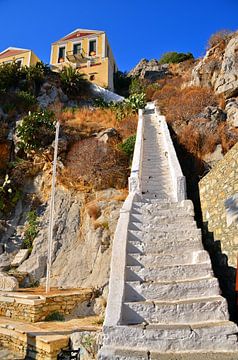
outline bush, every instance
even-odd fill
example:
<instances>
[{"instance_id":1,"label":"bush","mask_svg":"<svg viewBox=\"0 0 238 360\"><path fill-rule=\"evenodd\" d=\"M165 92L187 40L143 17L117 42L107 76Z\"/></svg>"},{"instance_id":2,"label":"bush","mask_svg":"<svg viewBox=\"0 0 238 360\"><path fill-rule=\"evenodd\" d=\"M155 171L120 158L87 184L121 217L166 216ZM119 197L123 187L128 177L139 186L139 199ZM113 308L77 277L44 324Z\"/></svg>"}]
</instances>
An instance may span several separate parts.
<instances>
[{"instance_id":1,"label":"bush","mask_svg":"<svg viewBox=\"0 0 238 360\"><path fill-rule=\"evenodd\" d=\"M160 64L177 63L179 63L188 60L194 59L194 57L192 53L182 53L172 52L168 52L163 55L162 56L159 61Z\"/></svg>"},{"instance_id":2,"label":"bush","mask_svg":"<svg viewBox=\"0 0 238 360\"><path fill-rule=\"evenodd\" d=\"M0 65L0 90L3 91L7 91L18 86L20 81L21 80L23 76L22 71L18 64L14 62L13 63L9 63L3 64Z\"/></svg>"},{"instance_id":3,"label":"bush","mask_svg":"<svg viewBox=\"0 0 238 360\"><path fill-rule=\"evenodd\" d=\"M132 135L134 136L131 136L125 140L121 145L120 143L120 149L131 159L133 156L134 148L136 140L136 135Z\"/></svg>"},{"instance_id":4,"label":"bush","mask_svg":"<svg viewBox=\"0 0 238 360\"><path fill-rule=\"evenodd\" d=\"M232 34L233 33L229 30L221 30L215 33L209 38L207 47L208 49L213 47L219 44L222 44L224 47L229 40Z\"/></svg>"},{"instance_id":5,"label":"bush","mask_svg":"<svg viewBox=\"0 0 238 360\"><path fill-rule=\"evenodd\" d=\"M127 183L127 178L128 160L124 154L113 146L98 140L94 136L74 143L71 147L66 157L66 163L67 179L65 179L66 184L75 182L79 184L83 183L85 187L101 190L111 187L118 188L124 188Z\"/></svg>"},{"instance_id":6,"label":"bush","mask_svg":"<svg viewBox=\"0 0 238 360\"><path fill-rule=\"evenodd\" d=\"M13 183L8 174L7 174L4 179L2 179L0 186L0 210L4 213L8 213L16 204L21 197L22 193L21 192Z\"/></svg>"},{"instance_id":7,"label":"bush","mask_svg":"<svg viewBox=\"0 0 238 360\"><path fill-rule=\"evenodd\" d=\"M60 78L62 90L64 91L66 95L72 98L75 98L81 95L87 95L87 94L89 90L89 82L85 79L85 75L81 73L80 73L75 69L71 67L64 67L60 74Z\"/></svg>"},{"instance_id":8,"label":"bush","mask_svg":"<svg viewBox=\"0 0 238 360\"><path fill-rule=\"evenodd\" d=\"M58 312L58 311L54 311L56 312L53 312L45 317L45 321L65 321L64 315Z\"/></svg>"},{"instance_id":9,"label":"bush","mask_svg":"<svg viewBox=\"0 0 238 360\"><path fill-rule=\"evenodd\" d=\"M21 67L16 63L12 62L13 63L1 64L0 67L0 91L7 91L17 88L30 92L34 95L38 92L40 87L44 80L45 75L49 72L49 68L41 62L34 65Z\"/></svg>"},{"instance_id":10,"label":"bush","mask_svg":"<svg viewBox=\"0 0 238 360\"><path fill-rule=\"evenodd\" d=\"M43 111L31 113L29 115L24 117L21 123L17 128L17 135L20 140L18 146L25 151L36 149L47 146L52 142L54 138L55 124L55 117L53 112L48 110Z\"/></svg>"},{"instance_id":11,"label":"bush","mask_svg":"<svg viewBox=\"0 0 238 360\"><path fill-rule=\"evenodd\" d=\"M146 84L145 80L141 79L136 77L137 78L132 78L131 83L129 89L129 91L130 95L135 94L145 93L146 88Z\"/></svg>"},{"instance_id":12,"label":"bush","mask_svg":"<svg viewBox=\"0 0 238 360\"><path fill-rule=\"evenodd\" d=\"M136 93L138 94L133 94L128 97L130 98L128 98L124 101L125 105L129 107L133 112L137 112L137 110L142 109L144 109L146 105L146 97L145 93Z\"/></svg>"},{"instance_id":13,"label":"bush","mask_svg":"<svg viewBox=\"0 0 238 360\"><path fill-rule=\"evenodd\" d=\"M33 211L28 212L27 217L27 224L26 229L24 233L24 237L22 245L23 250L24 249L30 249L28 250L32 251L33 242L38 233L38 228L37 215L35 210L31 210Z\"/></svg>"}]
</instances>

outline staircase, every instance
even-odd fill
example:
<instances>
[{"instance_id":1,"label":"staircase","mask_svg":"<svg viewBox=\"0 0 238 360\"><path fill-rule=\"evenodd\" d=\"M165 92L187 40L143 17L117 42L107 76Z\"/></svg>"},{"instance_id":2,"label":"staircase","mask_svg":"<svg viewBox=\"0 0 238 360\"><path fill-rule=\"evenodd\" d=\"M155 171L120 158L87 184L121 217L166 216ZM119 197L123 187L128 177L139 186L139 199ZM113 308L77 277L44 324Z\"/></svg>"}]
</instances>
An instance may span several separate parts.
<instances>
[{"instance_id":1,"label":"staircase","mask_svg":"<svg viewBox=\"0 0 238 360\"><path fill-rule=\"evenodd\" d=\"M104 360L153 360L158 359L163 360L204 360L208 359L225 360L233 360L238 359L237 325L229 321L229 317L226 300L221 296L218 282L213 273L208 253L203 249L201 231L196 227L192 202L188 200L177 201L178 197L175 190L173 175L169 160L171 156L167 147L160 117L151 109L147 110L144 115L143 150L141 155L140 188L131 203L126 238L126 249L124 267L113 269L114 264L112 259L112 272L110 282L110 293L107 311L112 313L116 295L113 286L113 273L122 271L124 277L123 294L120 311L120 318L112 320L113 314L107 314L103 332L103 345L99 354L99 359Z\"/></svg>"}]
</instances>

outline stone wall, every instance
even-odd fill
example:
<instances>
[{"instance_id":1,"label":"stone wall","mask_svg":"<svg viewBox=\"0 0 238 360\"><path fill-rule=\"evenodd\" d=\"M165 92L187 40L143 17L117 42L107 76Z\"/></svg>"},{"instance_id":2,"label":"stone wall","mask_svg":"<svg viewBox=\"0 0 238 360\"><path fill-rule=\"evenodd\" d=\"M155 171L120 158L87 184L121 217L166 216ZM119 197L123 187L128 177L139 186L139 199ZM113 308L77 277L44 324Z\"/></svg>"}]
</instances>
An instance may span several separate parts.
<instances>
[{"instance_id":1,"label":"stone wall","mask_svg":"<svg viewBox=\"0 0 238 360\"><path fill-rule=\"evenodd\" d=\"M238 201L235 200L238 193L238 142L216 165L199 183L201 205L204 223L207 223L207 227L209 232L213 233L214 241L220 241L222 255L225 254L228 258L228 265L235 268L237 264L238 246L238 231L237 227L238 223L237 219L238 209Z\"/></svg>"},{"instance_id":2,"label":"stone wall","mask_svg":"<svg viewBox=\"0 0 238 360\"><path fill-rule=\"evenodd\" d=\"M47 296L37 296L33 297L27 296L20 296L22 297L12 295L4 296L5 295L0 296L0 316L8 317L17 320L21 320L29 322L33 322L44 321L47 315L57 312L65 316L71 314L72 312L77 306L79 304L90 300L92 294L91 291L82 290L84 291L75 291L71 293L65 293Z\"/></svg>"}]
</instances>

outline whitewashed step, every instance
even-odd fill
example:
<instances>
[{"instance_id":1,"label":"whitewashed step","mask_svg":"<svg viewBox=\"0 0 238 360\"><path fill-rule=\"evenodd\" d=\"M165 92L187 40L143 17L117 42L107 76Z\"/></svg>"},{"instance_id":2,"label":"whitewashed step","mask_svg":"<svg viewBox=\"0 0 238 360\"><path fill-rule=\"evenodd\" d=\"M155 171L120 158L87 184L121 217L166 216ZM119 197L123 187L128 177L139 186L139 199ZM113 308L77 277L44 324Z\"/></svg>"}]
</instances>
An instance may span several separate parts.
<instances>
[{"instance_id":1,"label":"whitewashed step","mask_svg":"<svg viewBox=\"0 0 238 360\"><path fill-rule=\"evenodd\" d=\"M178 228L180 229L172 229L160 230L160 228L158 228L155 232L151 233L142 229L132 230L128 230L128 240L138 240L138 239L146 242L147 240L155 242L163 241L164 242L168 240L181 241L184 239L196 239L201 239L201 229L196 228L190 229Z\"/></svg>"},{"instance_id":2,"label":"whitewashed step","mask_svg":"<svg viewBox=\"0 0 238 360\"><path fill-rule=\"evenodd\" d=\"M220 290L218 280L214 277L210 277L212 278L207 278L194 280L190 280L163 282L159 281L155 282L147 282L131 281L126 283L125 297L125 301L129 301L154 300L179 300L200 297L206 297L215 296L220 294Z\"/></svg>"},{"instance_id":3,"label":"whitewashed step","mask_svg":"<svg viewBox=\"0 0 238 360\"><path fill-rule=\"evenodd\" d=\"M180 222L168 223L166 221L162 223L158 219L157 223L155 218L154 222L148 222L144 223L136 222L131 222L129 223L128 230L136 230L151 231L152 233L156 230L165 231L177 231L177 230L182 228L184 232L186 230L188 231L190 230L197 229L197 226L195 221L184 220Z\"/></svg>"},{"instance_id":4,"label":"whitewashed step","mask_svg":"<svg viewBox=\"0 0 238 360\"><path fill-rule=\"evenodd\" d=\"M182 324L187 323L196 323L216 321L226 321L229 317L226 300L220 296L216 296L217 297L200 298L176 301L152 301L130 302L125 302L123 306L123 315L122 324L138 324L144 322L152 324L155 323L167 324L172 323Z\"/></svg>"},{"instance_id":5,"label":"whitewashed step","mask_svg":"<svg viewBox=\"0 0 238 360\"><path fill-rule=\"evenodd\" d=\"M157 281L158 279L161 281L168 281L175 280L173 281L182 280L190 280L194 279L195 280L202 277L209 277L213 276L213 273L210 261L210 262L185 265L171 265L162 267L154 266L156 267L149 266L145 268L140 266L126 266L126 280L131 281Z\"/></svg>"},{"instance_id":6,"label":"whitewashed step","mask_svg":"<svg viewBox=\"0 0 238 360\"><path fill-rule=\"evenodd\" d=\"M166 253L157 255L158 254L144 254L146 255L138 254L127 254L127 261L126 265L132 266L136 266L140 265L145 266L156 266L160 267L172 265L196 264L206 262L210 263L210 258L208 252L204 250L196 251L185 251L184 252L182 248L181 251L175 254L170 254Z\"/></svg>"},{"instance_id":7,"label":"whitewashed step","mask_svg":"<svg viewBox=\"0 0 238 360\"><path fill-rule=\"evenodd\" d=\"M214 322L186 324L172 324L167 325L161 324L147 325L146 327L142 325L118 326L112 328L108 327L104 327L104 341L105 345L129 346L136 348L146 348L152 351L159 350L162 352L175 351L173 352L200 350L206 351L219 350L228 351L232 349L237 351L238 349L237 335L238 329L236 325L229 321L224 321L220 322Z\"/></svg>"}]
</instances>

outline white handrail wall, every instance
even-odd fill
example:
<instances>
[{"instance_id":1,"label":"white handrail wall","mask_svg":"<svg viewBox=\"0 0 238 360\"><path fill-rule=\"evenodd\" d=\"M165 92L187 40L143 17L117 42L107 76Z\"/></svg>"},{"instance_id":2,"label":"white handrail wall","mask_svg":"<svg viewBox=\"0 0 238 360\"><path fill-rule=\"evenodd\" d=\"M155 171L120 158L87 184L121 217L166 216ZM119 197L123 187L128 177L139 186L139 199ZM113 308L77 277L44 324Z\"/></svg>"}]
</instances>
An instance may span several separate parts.
<instances>
[{"instance_id":1,"label":"white handrail wall","mask_svg":"<svg viewBox=\"0 0 238 360\"><path fill-rule=\"evenodd\" d=\"M161 124L161 131L163 135L165 148L167 152L168 159L170 171L172 179L172 182L176 200L178 202L186 199L187 198L186 191L186 180L183 174L177 157L167 124L165 116L160 115L159 109L155 106L155 113L157 117Z\"/></svg>"},{"instance_id":2,"label":"white handrail wall","mask_svg":"<svg viewBox=\"0 0 238 360\"><path fill-rule=\"evenodd\" d=\"M144 123L143 110L139 109L139 117L137 129L136 139L131 170L131 174L129 178L129 190L130 192L135 191L141 191L141 172L142 168L141 166L142 162L143 148L143 141L144 127Z\"/></svg>"},{"instance_id":3,"label":"white handrail wall","mask_svg":"<svg viewBox=\"0 0 238 360\"><path fill-rule=\"evenodd\" d=\"M139 110L139 117L137 129L136 140L133 157L131 172L129 179L129 194L120 211L120 216L117 225L114 237L112 250L111 267L109 286L109 292L105 317L104 323L104 327L115 326L121 324L122 314L122 307L124 299L125 285L126 257L128 228L133 201L138 197L141 192L141 177L143 146L144 120L143 119L143 110Z\"/></svg>"}]
</instances>

